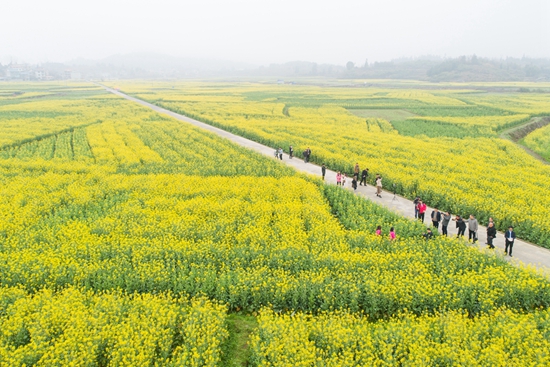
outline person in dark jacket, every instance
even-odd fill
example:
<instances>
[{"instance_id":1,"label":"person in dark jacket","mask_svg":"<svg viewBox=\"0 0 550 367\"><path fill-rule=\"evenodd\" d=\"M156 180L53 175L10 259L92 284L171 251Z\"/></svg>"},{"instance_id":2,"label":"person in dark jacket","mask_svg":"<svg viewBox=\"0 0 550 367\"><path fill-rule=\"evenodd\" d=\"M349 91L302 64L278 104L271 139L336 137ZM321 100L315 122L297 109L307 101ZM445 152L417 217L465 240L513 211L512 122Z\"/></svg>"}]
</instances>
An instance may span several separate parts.
<instances>
[{"instance_id":1,"label":"person in dark jacket","mask_svg":"<svg viewBox=\"0 0 550 367\"><path fill-rule=\"evenodd\" d=\"M321 168L322 174L322 178L324 181L326 172L326 167L324 163L323 164Z\"/></svg>"},{"instance_id":2,"label":"person in dark jacket","mask_svg":"<svg viewBox=\"0 0 550 367\"><path fill-rule=\"evenodd\" d=\"M431 229L429 228L428 227L426 233L423 234L423 237L427 240L431 239L432 237L433 239L433 233Z\"/></svg>"},{"instance_id":3,"label":"person in dark jacket","mask_svg":"<svg viewBox=\"0 0 550 367\"><path fill-rule=\"evenodd\" d=\"M352 179L352 187L354 190L354 192L357 188L357 180L355 174Z\"/></svg>"},{"instance_id":4,"label":"person in dark jacket","mask_svg":"<svg viewBox=\"0 0 550 367\"><path fill-rule=\"evenodd\" d=\"M496 247L493 245L493 241L496 236L497 232L493 222L489 222L489 224L487 228L487 245L488 245L490 249L494 249Z\"/></svg>"},{"instance_id":5,"label":"person in dark jacket","mask_svg":"<svg viewBox=\"0 0 550 367\"><path fill-rule=\"evenodd\" d=\"M510 255L508 256L512 257L512 249L516 236L512 226L511 225L505 233L505 255Z\"/></svg>"},{"instance_id":6,"label":"person in dark jacket","mask_svg":"<svg viewBox=\"0 0 550 367\"><path fill-rule=\"evenodd\" d=\"M458 215L457 215L455 219L452 220L455 221L456 221L456 227L458 230L457 234L457 238L462 237L464 236L466 228L466 224L462 217Z\"/></svg>"},{"instance_id":7,"label":"person in dark jacket","mask_svg":"<svg viewBox=\"0 0 550 367\"><path fill-rule=\"evenodd\" d=\"M368 184L366 183L368 176L368 168L366 168L362 171L361 176L360 186L361 185L367 186L366 185Z\"/></svg>"},{"instance_id":8,"label":"person in dark jacket","mask_svg":"<svg viewBox=\"0 0 550 367\"><path fill-rule=\"evenodd\" d=\"M441 221L442 227L442 234L446 236L448 235L447 228L449 223L451 219L451 214L448 212L447 212L443 214L442 219L442 223Z\"/></svg>"},{"instance_id":9,"label":"person in dark jacket","mask_svg":"<svg viewBox=\"0 0 550 367\"><path fill-rule=\"evenodd\" d=\"M289 158L292 159L293 157L293 153L294 151L292 145L290 145L289 148Z\"/></svg>"},{"instance_id":10,"label":"person in dark jacket","mask_svg":"<svg viewBox=\"0 0 550 367\"><path fill-rule=\"evenodd\" d=\"M308 163L310 160L311 153L311 149L309 147L305 150L304 155L304 159L305 163Z\"/></svg>"},{"instance_id":11,"label":"person in dark jacket","mask_svg":"<svg viewBox=\"0 0 550 367\"><path fill-rule=\"evenodd\" d=\"M439 228L439 223L441 220L441 214L437 208L436 208L432 211L431 216L431 218L433 226L436 230Z\"/></svg>"}]
</instances>

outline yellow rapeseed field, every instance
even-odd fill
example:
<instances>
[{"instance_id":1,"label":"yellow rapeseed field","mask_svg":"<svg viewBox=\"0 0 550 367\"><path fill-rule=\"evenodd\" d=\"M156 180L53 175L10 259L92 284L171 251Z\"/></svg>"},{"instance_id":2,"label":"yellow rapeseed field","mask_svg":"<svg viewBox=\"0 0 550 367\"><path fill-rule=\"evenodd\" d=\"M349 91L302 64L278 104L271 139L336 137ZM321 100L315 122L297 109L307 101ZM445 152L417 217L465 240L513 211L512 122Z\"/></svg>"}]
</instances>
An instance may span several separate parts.
<instances>
[{"instance_id":1,"label":"yellow rapeseed field","mask_svg":"<svg viewBox=\"0 0 550 367\"><path fill-rule=\"evenodd\" d=\"M383 175L386 185L396 184L399 193L412 198L418 195L432 206L466 216L474 213L483 223L493 216L499 230L513 225L520 237L550 248L550 197L545 185L550 179L550 167L530 156L512 142L497 137L502 129L527 121L532 116L550 115L550 97L546 94L516 94L476 93L449 90L423 91L411 89L400 91L371 88L333 88L327 87L221 83L116 83L123 90L163 107L182 113L274 147L293 145L297 156L309 146L312 151L312 160L336 170L352 172L355 162ZM354 109L381 109L404 109L417 115L404 121L391 122L397 129L372 119L363 119L351 113Z\"/></svg>"},{"instance_id":2,"label":"yellow rapeseed field","mask_svg":"<svg viewBox=\"0 0 550 367\"><path fill-rule=\"evenodd\" d=\"M227 313L257 315L258 326L248 342L251 366L428 365L544 365L548 363L550 284L546 274L531 268L511 266L497 256L485 254L458 241L439 237L427 242L420 236L426 228L337 187L329 186L225 140L82 84L37 98L13 98L0 106L0 131L8 125L11 136L0 148L0 366L215 366L230 365L228 349L237 334L226 322ZM310 113L314 108L329 131L355 138L356 119L344 124L341 115L348 112L335 105L288 108L287 103L260 102L253 107L255 114L291 116L298 130L316 136L311 127L322 126ZM371 136L405 139L387 120L372 118L360 123ZM242 92L208 97L206 107L201 96L193 96L198 109L219 104L217 114L226 103L248 103ZM447 105L453 96L408 92L394 96ZM267 137L286 129L289 138L295 134L288 124L273 126L268 135L259 124L251 124ZM345 160L335 145L324 150L334 166ZM236 121L235 106L227 107L227 120ZM388 240L389 227L396 227L397 240ZM256 119L245 107L239 119ZM347 91L338 91L335 99L348 99ZM55 91L56 86L42 87L33 92ZM377 225L383 226L382 237L373 234ZM316 93L316 99L330 98ZM245 130L246 124L232 127ZM311 142L303 135L303 145Z\"/></svg>"}]
</instances>

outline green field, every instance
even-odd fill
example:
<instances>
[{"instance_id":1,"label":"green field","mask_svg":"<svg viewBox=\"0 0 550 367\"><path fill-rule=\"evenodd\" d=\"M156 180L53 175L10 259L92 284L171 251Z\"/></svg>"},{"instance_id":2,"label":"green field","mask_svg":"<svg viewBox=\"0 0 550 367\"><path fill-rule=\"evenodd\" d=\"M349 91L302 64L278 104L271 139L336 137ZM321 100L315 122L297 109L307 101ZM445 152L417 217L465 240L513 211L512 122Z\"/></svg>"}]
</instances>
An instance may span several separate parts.
<instances>
[{"instance_id":1,"label":"green field","mask_svg":"<svg viewBox=\"0 0 550 367\"><path fill-rule=\"evenodd\" d=\"M416 115L412 113L405 110L393 109L350 109L351 113L359 117L368 118L379 118L384 119L388 121L404 120L408 118L416 116Z\"/></svg>"}]
</instances>

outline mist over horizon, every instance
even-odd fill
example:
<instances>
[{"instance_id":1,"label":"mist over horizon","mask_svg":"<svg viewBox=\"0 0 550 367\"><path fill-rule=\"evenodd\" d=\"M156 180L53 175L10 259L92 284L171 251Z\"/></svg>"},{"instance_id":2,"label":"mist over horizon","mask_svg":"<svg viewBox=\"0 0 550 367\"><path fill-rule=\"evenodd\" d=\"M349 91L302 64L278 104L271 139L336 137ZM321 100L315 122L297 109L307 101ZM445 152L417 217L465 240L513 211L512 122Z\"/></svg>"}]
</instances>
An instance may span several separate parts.
<instances>
[{"instance_id":1,"label":"mist over horizon","mask_svg":"<svg viewBox=\"0 0 550 367\"><path fill-rule=\"evenodd\" d=\"M295 1L288 0L261 2L246 0L227 2L216 0L176 2L169 0L160 0L154 4L141 0L129 2L124 0L84 2L24 0L3 5L4 16L0 25L0 62L4 64L14 61L33 63L55 62L70 63L76 60L98 61L118 55L142 53L165 55L175 58L225 61L233 63L261 66L297 61L304 61L322 64L344 65L349 61L359 65L405 58L417 58L431 54L442 59L470 55L493 59L520 58L550 58L550 3L543 0L528 0L520 2L509 0L467 0L456 3L427 0L416 1L392 0L383 2L350 0L340 2L303 0Z\"/></svg>"}]
</instances>

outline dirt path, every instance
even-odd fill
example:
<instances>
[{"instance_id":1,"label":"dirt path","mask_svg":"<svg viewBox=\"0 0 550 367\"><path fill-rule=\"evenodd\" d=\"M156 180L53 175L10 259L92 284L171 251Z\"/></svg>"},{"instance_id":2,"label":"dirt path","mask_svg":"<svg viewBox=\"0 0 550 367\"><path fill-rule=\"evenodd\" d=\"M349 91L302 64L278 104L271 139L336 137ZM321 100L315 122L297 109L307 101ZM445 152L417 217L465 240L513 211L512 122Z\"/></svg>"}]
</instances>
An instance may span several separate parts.
<instances>
[{"instance_id":1,"label":"dirt path","mask_svg":"<svg viewBox=\"0 0 550 367\"><path fill-rule=\"evenodd\" d=\"M105 89L114 94L149 108L159 113L165 114L179 120L209 131L219 136L230 140L237 144L260 153L273 159L274 148L263 145L256 142L174 112L125 94L102 85ZM506 260L516 265L525 264L531 265L541 269L545 269L550 276L550 250L521 240L515 240L513 252L513 258L505 257ZM381 205L397 213L409 218L414 218L414 205L412 201L398 195L397 196L385 190L381 198L375 196L376 187L369 185L357 187L356 194ZM494 242L497 249L493 250L486 250L486 227L480 225L478 233L479 240L477 245L481 250L502 257L504 245L504 235L500 231ZM288 155L284 154L281 163L285 164L305 173L320 176L321 168L315 164L307 163L298 158L290 159ZM336 172L326 169L326 183L336 185ZM449 226L449 236L456 236L456 230L451 222ZM425 224L429 225L429 218L432 208L428 208ZM349 182L345 189L351 190Z\"/></svg>"},{"instance_id":2,"label":"dirt path","mask_svg":"<svg viewBox=\"0 0 550 367\"><path fill-rule=\"evenodd\" d=\"M529 134L537 129L545 126L550 124L550 116L545 116L543 117L533 117L530 121L526 123L503 131L499 136L502 139L509 140L513 142L525 151L530 155L541 162L545 164L549 164L549 162L528 147L518 142Z\"/></svg>"}]
</instances>

